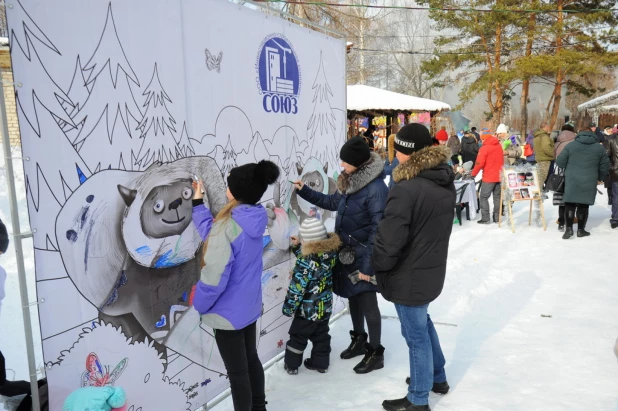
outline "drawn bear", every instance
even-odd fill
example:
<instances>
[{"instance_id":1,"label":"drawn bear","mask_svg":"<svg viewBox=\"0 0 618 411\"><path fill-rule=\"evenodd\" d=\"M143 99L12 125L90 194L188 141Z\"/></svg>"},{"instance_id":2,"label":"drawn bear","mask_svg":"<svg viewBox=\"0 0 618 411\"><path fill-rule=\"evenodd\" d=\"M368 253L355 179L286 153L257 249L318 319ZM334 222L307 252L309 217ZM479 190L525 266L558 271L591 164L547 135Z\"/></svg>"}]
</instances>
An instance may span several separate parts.
<instances>
[{"instance_id":1,"label":"drawn bear","mask_svg":"<svg viewBox=\"0 0 618 411\"><path fill-rule=\"evenodd\" d=\"M69 276L81 294L98 309L100 318L122 329L123 333L134 341L143 341L148 337L155 340L157 349L165 356L165 348L175 326L190 307L188 300L192 288L199 278L199 264L196 255L202 241L192 222L192 177L197 174L206 184L205 203L215 215L226 203L224 180L214 160L208 157L189 157L170 163L152 165L144 173L113 170L99 172L91 177L73 193L59 214L56 223L56 233L62 258Z\"/></svg>"},{"instance_id":2,"label":"drawn bear","mask_svg":"<svg viewBox=\"0 0 618 411\"><path fill-rule=\"evenodd\" d=\"M316 159L312 157L303 166L296 162L297 172L304 184L313 190L325 194L331 195L337 192L337 185L334 179L328 176L328 163L323 165ZM319 217L323 222L335 214L331 211L323 210L321 216L318 208L298 196L295 189L293 190L290 201L290 206L297 215L301 224L306 218L313 217Z\"/></svg>"}]
</instances>

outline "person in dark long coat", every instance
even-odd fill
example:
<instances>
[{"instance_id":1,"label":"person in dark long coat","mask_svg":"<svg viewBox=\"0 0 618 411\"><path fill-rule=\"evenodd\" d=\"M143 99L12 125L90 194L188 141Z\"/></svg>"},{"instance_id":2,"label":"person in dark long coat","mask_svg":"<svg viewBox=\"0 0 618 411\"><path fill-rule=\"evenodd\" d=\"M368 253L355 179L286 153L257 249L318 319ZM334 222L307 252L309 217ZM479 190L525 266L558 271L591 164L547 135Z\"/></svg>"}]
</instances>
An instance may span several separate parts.
<instances>
[{"instance_id":1,"label":"person in dark long coat","mask_svg":"<svg viewBox=\"0 0 618 411\"><path fill-rule=\"evenodd\" d=\"M569 239L574 235L573 226L575 215L578 221L577 237L588 237L590 233L585 230L589 212L589 206L594 204L597 192L597 185L604 180L609 172L609 159L606 151L599 143L595 134L589 129L578 134L574 141L567 145L561 152L556 161L556 165L565 171L565 189L564 196L566 220L566 229L562 239Z\"/></svg>"}]
</instances>

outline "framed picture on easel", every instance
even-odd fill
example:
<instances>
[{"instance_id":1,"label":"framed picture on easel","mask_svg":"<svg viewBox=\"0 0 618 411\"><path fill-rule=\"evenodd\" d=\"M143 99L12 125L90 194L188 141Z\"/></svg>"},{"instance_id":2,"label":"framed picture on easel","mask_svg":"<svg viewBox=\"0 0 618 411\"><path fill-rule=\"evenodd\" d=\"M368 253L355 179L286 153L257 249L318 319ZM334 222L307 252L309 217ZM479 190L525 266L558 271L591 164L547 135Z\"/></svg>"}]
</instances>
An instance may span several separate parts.
<instances>
[{"instance_id":1,"label":"framed picture on easel","mask_svg":"<svg viewBox=\"0 0 618 411\"><path fill-rule=\"evenodd\" d=\"M527 165L523 166L508 166L503 168L502 185L500 207L499 228L501 225L503 207L507 207L512 231L515 232L512 207L513 203L517 202L526 201L530 201L529 222L530 226L532 222L532 216L533 202L538 201L544 230L546 230L546 225L544 215L543 200L536 167Z\"/></svg>"}]
</instances>

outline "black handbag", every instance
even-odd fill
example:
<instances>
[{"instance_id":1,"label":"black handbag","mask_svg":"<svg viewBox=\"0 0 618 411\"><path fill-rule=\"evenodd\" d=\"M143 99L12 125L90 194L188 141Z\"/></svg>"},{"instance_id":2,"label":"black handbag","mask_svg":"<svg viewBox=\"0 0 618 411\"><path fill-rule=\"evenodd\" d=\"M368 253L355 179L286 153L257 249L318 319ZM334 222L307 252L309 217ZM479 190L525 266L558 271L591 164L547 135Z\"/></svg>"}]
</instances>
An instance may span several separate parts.
<instances>
[{"instance_id":1,"label":"black handbag","mask_svg":"<svg viewBox=\"0 0 618 411\"><path fill-rule=\"evenodd\" d=\"M557 167L555 167L554 172L547 180L546 188L550 191L561 193L564 193L565 181L564 170Z\"/></svg>"}]
</instances>

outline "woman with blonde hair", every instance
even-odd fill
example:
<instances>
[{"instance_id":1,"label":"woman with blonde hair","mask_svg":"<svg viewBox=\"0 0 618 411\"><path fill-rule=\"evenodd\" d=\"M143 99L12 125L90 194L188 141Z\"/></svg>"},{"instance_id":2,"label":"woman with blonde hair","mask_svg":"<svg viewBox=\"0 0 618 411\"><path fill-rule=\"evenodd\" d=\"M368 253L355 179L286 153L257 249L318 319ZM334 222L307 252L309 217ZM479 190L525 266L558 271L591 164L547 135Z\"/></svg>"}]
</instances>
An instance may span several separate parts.
<instances>
[{"instance_id":1,"label":"woman with blonde hair","mask_svg":"<svg viewBox=\"0 0 618 411\"><path fill-rule=\"evenodd\" d=\"M192 300L193 307L200 313L202 322L213 329L216 342L227 371L231 387L234 409L238 411L266 411L264 372L257 352L256 335L256 322L262 313L262 292L261 288L263 237L268 221L267 211L259 202L270 184L275 183L279 176L279 169L273 162L263 160L256 164L251 163L232 169L227 178L229 203L219 212L215 220L204 204L201 184L195 189L193 220L200 235L205 241L202 252L202 265L200 279L196 286Z\"/></svg>"},{"instance_id":2,"label":"woman with blonde hair","mask_svg":"<svg viewBox=\"0 0 618 411\"><path fill-rule=\"evenodd\" d=\"M384 161L385 161L384 166L384 172L389 178L389 183L388 188L391 189L394 183L392 175L393 171L399 164L399 162L395 155L394 141L395 141L396 134L391 134L388 138L388 150L383 157Z\"/></svg>"}]
</instances>

